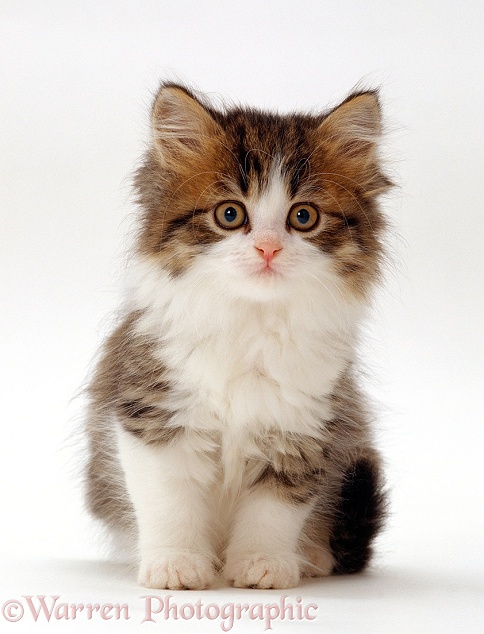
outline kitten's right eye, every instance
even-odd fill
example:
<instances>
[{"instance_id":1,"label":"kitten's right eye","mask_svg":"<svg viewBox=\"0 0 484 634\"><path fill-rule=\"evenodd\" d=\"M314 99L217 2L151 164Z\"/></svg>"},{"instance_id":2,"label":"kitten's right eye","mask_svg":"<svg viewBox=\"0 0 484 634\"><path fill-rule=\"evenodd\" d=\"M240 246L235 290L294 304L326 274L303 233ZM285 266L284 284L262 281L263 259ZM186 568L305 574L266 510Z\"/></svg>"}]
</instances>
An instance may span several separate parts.
<instances>
[{"instance_id":1,"label":"kitten's right eye","mask_svg":"<svg viewBox=\"0 0 484 634\"><path fill-rule=\"evenodd\" d=\"M242 204L230 201L229 202L225 202L218 205L215 210L215 219L218 225L225 229L229 229L230 230L239 228L245 224L247 220L247 215L245 209Z\"/></svg>"}]
</instances>

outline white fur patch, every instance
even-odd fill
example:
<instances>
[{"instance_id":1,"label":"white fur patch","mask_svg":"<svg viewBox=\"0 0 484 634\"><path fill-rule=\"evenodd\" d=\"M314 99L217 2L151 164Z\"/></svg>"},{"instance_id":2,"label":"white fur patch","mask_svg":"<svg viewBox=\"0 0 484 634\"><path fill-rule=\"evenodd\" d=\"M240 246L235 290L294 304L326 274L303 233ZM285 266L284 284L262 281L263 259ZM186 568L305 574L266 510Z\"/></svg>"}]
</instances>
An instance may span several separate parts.
<instances>
[{"instance_id":1,"label":"white fur patch","mask_svg":"<svg viewBox=\"0 0 484 634\"><path fill-rule=\"evenodd\" d=\"M124 472L127 489L135 510L138 529L138 543L140 566L139 583L148 587L178 589L185 587L196 589L208 587L213 581L215 557L212 516L214 510L210 502L211 486L215 480L218 467L210 458L211 446L193 448L190 440L173 446L148 446L118 425L118 455Z\"/></svg>"},{"instance_id":2,"label":"white fur patch","mask_svg":"<svg viewBox=\"0 0 484 634\"><path fill-rule=\"evenodd\" d=\"M236 587L285 588L296 586L299 580L300 561L298 554L298 539L304 524L312 508L310 504L296 506L276 498L267 490L255 490L242 497L234 521L234 527L226 553L226 564L224 572L227 579L233 581Z\"/></svg>"}]
</instances>

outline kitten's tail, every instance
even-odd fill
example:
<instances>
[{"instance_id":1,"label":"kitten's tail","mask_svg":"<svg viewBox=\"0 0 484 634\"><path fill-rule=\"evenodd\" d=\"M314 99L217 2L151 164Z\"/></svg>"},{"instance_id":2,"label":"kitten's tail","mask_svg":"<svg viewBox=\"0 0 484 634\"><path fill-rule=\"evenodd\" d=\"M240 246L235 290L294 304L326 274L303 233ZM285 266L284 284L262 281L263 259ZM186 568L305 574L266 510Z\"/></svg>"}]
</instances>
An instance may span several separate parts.
<instances>
[{"instance_id":1,"label":"kitten's tail","mask_svg":"<svg viewBox=\"0 0 484 634\"><path fill-rule=\"evenodd\" d=\"M372 553L372 543L375 537L382 527L386 516L387 505L380 474L379 463L369 458L362 458L352 465L345 474L338 507L337 506L330 545L335 562L332 574L350 574L362 571L369 563Z\"/></svg>"}]
</instances>

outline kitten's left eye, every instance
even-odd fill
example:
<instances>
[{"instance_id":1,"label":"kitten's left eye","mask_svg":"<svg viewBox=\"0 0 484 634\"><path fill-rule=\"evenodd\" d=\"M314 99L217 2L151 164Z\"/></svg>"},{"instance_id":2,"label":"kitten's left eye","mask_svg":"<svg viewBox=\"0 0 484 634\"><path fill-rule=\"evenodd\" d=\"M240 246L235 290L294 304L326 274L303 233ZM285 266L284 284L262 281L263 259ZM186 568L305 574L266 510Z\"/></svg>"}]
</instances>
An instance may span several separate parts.
<instances>
[{"instance_id":1,"label":"kitten's left eye","mask_svg":"<svg viewBox=\"0 0 484 634\"><path fill-rule=\"evenodd\" d=\"M289 226L299 231L309 231L315 228L319 220L320 215L318 210L312 204L296 204L290 209L287 221Z\"/></svg>"},{"instance_id":2,"label":"kitten's left eye","mask_svg":"<svg viewBox=\"0 0 484 634\"><path fill-rule=\"evenodd\" d=\"M244 225L247 219L247 214L242 204L230 201L231 202L225 202L218 205L215 210L215 220L222 228L231 230L236 229Z\"/></svg>"}]
</instances>

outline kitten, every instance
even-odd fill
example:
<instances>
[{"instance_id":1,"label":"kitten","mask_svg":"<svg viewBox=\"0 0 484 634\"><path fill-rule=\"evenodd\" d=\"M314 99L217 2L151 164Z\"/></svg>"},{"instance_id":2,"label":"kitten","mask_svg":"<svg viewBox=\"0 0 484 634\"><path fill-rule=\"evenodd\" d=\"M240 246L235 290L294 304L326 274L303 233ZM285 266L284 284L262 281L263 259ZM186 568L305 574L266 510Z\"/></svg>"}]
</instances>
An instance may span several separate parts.
<instances>
[{"instance_id":1,"label":"kitten","mask_svg":"<svg viewBox=\"0 0 484 634\"><path fill-rule=\"evenodd\" d=\"M380 169L377 148L381 127L379 102L375 91L354 93L330 113L278 115L245 108L218 110L183 86L165 82L157 93L152 112L153 141L135 181L142 213L133 266L133 287L122 321L107 340L89 388L87 499L90 510L114 531L129 536L138 555L140 585L155 588L208 588L218 570L236 587L285 588L296 586L302 576L360 572L370 560L372 540L381 527L384 507L380 461L369 431L370 418L354 370L358 325L380 271L384 222L375 199L391 185Z\"/></svg>"}]
</instances>

